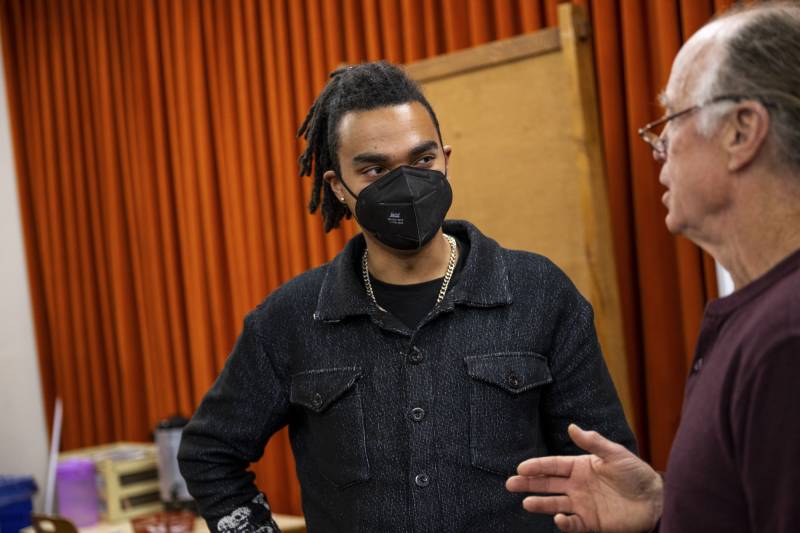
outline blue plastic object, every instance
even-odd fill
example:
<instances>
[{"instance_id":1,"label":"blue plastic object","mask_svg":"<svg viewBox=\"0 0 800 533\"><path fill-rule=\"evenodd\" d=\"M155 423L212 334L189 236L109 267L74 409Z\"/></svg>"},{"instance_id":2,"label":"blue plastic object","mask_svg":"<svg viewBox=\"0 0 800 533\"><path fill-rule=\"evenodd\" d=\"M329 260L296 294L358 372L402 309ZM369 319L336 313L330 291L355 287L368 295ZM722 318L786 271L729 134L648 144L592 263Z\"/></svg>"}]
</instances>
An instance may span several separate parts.
<instances>
[{"instance_id":1,"label":"blue plastic object","mask_svg":"<svg viewBox=\"0 0 800 533\"><path fill-rule=\"evenodd\" d=\"M21 529L31 525L32 497L38 490L32 476L0 476L0 533L16 533Z\"/></svg>"}]
</instances>

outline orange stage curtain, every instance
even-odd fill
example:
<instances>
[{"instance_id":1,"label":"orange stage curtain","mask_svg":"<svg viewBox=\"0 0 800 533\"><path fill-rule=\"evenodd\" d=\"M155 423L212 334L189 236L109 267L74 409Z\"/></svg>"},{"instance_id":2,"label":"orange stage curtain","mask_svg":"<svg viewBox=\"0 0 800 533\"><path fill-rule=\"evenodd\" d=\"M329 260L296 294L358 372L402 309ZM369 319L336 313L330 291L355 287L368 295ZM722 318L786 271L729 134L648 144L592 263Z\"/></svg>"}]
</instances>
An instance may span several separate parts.
<instances>
[{"instance_id":1,"label":"orange stage curtain","mask_svg":"<svg viewBox=\"0 0 800 533\"><path fill-rule=\"evenodd\" d=\"M146 440L158 420L174 413L191 413L221 368L246 313L280 283L332 257L355 230L352 224L325 236L319 217L306 214L310 182L296 177L296 159L302 145L292 136L317 92L336 65L384 58L399 64L556 25L556 0L182 0L0 0L0 23L41 370L46 406L58 395L65 400L64 449L118 440ZM639 403L638 431L643 453L662 469L678 421L684 380L705 301L715 293L713 264L691 244L665 232L656 166L634 129L661 114L655 102L680 43L728 2L706 0L584 1L592 16L615 241L633 388ZM254 468L277 512L301 513L299 493L286 432L271 440L266 459Z\"/></svg>"}]
</instances>

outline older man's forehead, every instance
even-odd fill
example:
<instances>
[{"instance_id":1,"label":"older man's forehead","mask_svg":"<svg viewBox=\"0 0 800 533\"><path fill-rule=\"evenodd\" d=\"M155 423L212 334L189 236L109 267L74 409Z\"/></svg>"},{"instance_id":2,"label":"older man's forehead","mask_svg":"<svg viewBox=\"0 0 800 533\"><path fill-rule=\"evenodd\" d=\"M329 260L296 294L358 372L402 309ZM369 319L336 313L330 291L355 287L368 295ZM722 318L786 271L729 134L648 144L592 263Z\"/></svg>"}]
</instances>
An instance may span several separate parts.
<instances>
[{"instance_id":1,"label":"older man's forehead","mask_svg":"<svg viewBox=\"0 0 800 533\"><path fill-rule=\"evenodd\" d=\"M668 107L685 98L690 97L697 87L697 83L702 80L702 74L711 72L713 64L719 61L719 55L723 50L722 46L747 18L750 14L742 13L710 22L692 35L679 51L673 63L672 70L666 89L659 98L661 104Z\"/></svg>"},{"instance_id":2,"label":"older man's forehead","mask_svg":"<svg viewBox=\"0 0 800 533\"><path fill-rule=\"evenodd\" d=\"M715 57L719 52L719 46L720 42L713 35L706 37L692 38L682 47L674 62L669 80L665 89L659 97L659 102L667 108L691 96L701 78L702 74L707 72Z\"/></svg>"}]
</instances>

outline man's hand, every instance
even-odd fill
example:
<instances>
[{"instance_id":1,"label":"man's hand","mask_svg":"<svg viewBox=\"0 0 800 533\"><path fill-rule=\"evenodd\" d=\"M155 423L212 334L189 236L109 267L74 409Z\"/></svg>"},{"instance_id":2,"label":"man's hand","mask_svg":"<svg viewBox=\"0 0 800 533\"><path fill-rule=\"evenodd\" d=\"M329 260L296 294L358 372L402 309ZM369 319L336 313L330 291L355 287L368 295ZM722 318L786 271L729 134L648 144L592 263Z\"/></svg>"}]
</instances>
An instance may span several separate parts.
<instances>
[{"instance_id":1,"label":"man's hand","mask_svg":"<svg viewBox=\"0 0 800 533\"><path fill-rule=\"evenodd\" d=\"M527 460L518 466L518 475L510 478L505 485L509 491L542 493L547 495L526 497L522 504L526 511L553 514L557 528L569 533L596 531L606 533L638 533L650 530L660 518L662 507L662 481L660 476L648 465L622 446L606 439L597 432L583 430L572 423L567 430L574 443L591 455L545 457Z\"/></svg>"}]
</instances>

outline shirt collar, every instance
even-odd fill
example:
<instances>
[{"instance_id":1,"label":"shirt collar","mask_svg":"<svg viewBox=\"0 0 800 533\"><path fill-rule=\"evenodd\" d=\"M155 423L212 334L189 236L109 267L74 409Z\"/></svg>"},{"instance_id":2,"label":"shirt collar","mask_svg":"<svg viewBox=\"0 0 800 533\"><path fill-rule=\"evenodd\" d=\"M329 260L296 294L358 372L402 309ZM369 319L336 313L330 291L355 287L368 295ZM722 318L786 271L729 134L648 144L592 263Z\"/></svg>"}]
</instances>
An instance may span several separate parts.
<instances>
[{"instance_id":1,"label":"shirt collar","mask_svg":"<svg viewBox=\"0 0 800 533\"><path fill-rule=\"evenodd\" d=\"M459 276L458 283L449 290L442 305L460 304L479 307L490 307L510 304L512 300L509 280L504 251L495 241L485 236L473 225L465 221L445 221L444 231L461 241L469 243L469 252ZM360 274L360 264L365 245L364 237L360 234L349 241L343 250L328 265L319 294L316 310L314 314L315 319L330 322L340 321L350 316L376 314L377 308L367 295Z\"/></svg>"}]
</instances>

